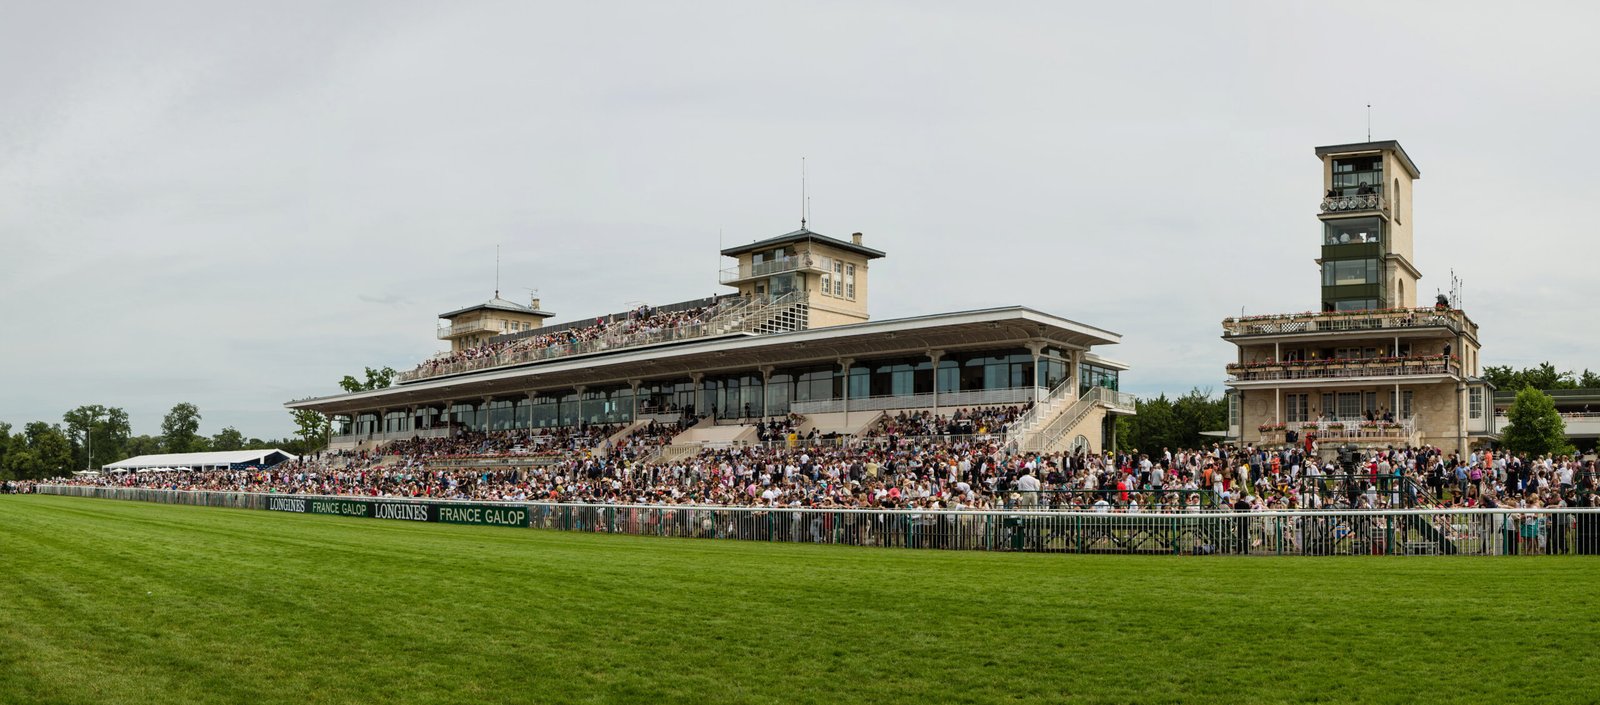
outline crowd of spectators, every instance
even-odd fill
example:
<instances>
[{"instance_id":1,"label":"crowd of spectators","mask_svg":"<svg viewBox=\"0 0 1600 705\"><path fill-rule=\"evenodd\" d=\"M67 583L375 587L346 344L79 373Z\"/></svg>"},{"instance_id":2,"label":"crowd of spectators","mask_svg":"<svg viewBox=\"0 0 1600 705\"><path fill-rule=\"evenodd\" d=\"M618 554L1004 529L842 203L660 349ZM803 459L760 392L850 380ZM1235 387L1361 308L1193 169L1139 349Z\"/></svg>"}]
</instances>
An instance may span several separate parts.
<instances>
[{"instance_id":1,"label":"crowd of spectators","mask_svg":"<svg viewBox=\"0 0 1600 705\"><path fill-rule=\"evenodd\" d=\"M644 305L630 312L597 318L588 326L573 326L553 332L532 334L500 342L491 342L441 354L419 364L413 374L424 377L514 362L521 355L536 351L599 341L607 346L624 347L661 332L707 322L717 313L718 305L711 305L669 312Z\"/></svg>"},{"instance_id":2,"label":"crowd of spectators","mask_svg":"<svg viewBox=\"0 0 1600 705\"><path fill-rule=\"evenodd\" d=\"M904 411L888 417L880 424L869 430L867 437L919 437L997 434L1004 435L1032 406L1031 402L1026 404L958 409L949 414L936 414L928 410L910 412Z\"/></svg>"},{"instance_id":3,"label":"crowd of spectators","mask_svg":"<svg viewBox=\"0 0 1600 705\"><path fill-rule=\"evenodd\" d=\"M1298 509L1379 509L1432 507L1572 507L1595 489L1595 462L1571 458L1518 458L1483 450L1461 458L1432 447L1390 449L1339 458L1317 457L1300 448L1269 449L1225 446L1144 453L1018 453L1001 432L1027 409L1016 406L952 411L947 417L915 412L888 417L868 434L844 443L809 442L798 434L801 417L776 418L757 427L762 443L708 449L668 460L657 451L682 430L677 424L647 423L611 443L620 426L462 434L451 438L396 441L371 452L320 454L265 470L104 475L68 480L74 484L451 499L788 507L1011 508L1140 513ZM472 466L473 459L502 459L502 464Z\"/></svg>"}]
</instances>

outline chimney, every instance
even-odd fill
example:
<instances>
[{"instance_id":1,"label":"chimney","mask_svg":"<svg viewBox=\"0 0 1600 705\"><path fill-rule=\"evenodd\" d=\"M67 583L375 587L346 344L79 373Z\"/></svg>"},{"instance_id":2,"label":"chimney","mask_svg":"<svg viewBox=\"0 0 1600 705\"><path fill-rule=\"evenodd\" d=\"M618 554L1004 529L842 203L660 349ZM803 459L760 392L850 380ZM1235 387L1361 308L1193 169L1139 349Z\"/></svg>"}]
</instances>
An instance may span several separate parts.
<instances>
[{"instance_id":1,"label":"chimney","mask_svg":"<svg viewBox=\"0 0 1600 705\"><path fill-rule=\"evenodd\" d=\"M540 305L541 303L540 298L536 297L531 298L530 308L536 310L540 310Z\"/></svg>"},{"instance_id":2,"label":"chimney","mask_svg":"<svg viewBox=\"0 0 1600 705\"><path fill-rule=\"evenodd\" d=\"M853 244L857 245L861 245L863 238L863 233L857 232L852 234L852 240Z\"/></svg>"}]
</instances>

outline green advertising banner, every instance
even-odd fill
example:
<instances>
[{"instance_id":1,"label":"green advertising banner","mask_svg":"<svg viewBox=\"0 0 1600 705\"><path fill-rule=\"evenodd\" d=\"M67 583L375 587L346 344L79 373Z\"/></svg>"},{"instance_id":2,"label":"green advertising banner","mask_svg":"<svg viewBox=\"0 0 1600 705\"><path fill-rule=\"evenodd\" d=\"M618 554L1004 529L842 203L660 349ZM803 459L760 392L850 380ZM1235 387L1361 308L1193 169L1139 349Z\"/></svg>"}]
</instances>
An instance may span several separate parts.
<instances>
[{"instance_id":1,"label":"green advertising banner","mask_svg":"<svg viewBox=\"0 0 1600 705\"><path fill-rule=\"evenodd\" d=\"M447 523L504 526L528 526L528 510L524 507L493 505L448 505L442 504L432 506L436 511L435 521Z\"/></svg>"},{"instance_id":2,"label":"green advertising banner","mask_svg":"<svg viewBox=\"0 0 1600 705\"><path fill-rule=\"evenodd\" d=\"M286 496L272 496L267 498L266 510L275 511L386 519L476 525L525 527L529 525L529 513L527 507L507 505L409 502L351 498L317 498Z\"/></svg>"},{"instance_id":3,"label":"green advertising banner","mask_svg":"<svg viewBox=\"0 0 1600 705\"><path fill-rule=\"evenodd\" d=\"M372 517L372 504L364 500L328 499L311 499L308 503L308 513L347 516Z\"/></svg>"}]
</instances>

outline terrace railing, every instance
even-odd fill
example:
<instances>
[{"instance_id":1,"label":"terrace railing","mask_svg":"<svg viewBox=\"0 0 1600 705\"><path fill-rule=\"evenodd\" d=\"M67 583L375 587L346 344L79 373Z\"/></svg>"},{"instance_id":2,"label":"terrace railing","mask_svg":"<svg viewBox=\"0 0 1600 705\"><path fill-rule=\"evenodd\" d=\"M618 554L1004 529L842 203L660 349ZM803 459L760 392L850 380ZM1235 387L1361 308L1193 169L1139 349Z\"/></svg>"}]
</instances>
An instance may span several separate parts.
<instances>
[{"instance_id":1,"label":"terrace railing","mask_svg":"<svg viewBox=\"0 0 1600 705\"><path fill-rule=\"evenodd\" d=\"M1294 431L1301 439L1308 434L1316 434L1319 443L1388 441L1416 445L1417 419L1413 416L1392 421L1368 421L1364 419L1343 420L1339 419L1302 422L1290 422L1264 425L1258 428L1261 434L1261 442L1269 445L1287 443L1287 431Z\"/></svg>"},{"instance_id":2,"label":"terrace railing","mask_svg":"<svg viewBox=\"0 0 1600 705\"><path fill-rule=\"evenodd\" d=\"M525 512L525 527L593 533L952 550L1202 555L1224 554L1295 555L1600 555L1600 509L1427 509L1368 511L1315 511L1131 513L1083 511L794 508L522 502L465 502L453 500L300 495L57 485L39 485L39 493L191 505L258 509L281 508L286 501L307 512L296 500L336 500L421 505L418 512L386 514L432 520L440 507L497 507Z\"/></svg>"},{"instance_id":3,"label":"terrace railing","mask_svg":"<svg viewBox=\"0 0 1600 705\"><path fill-rule=\"evenodd\" d=\"M398 382L405 383L441 376L593 353L741 333L765 333L804 328L807 322L804 312L796 313L792 310L805 308L799 291L774 298L757 297L727 300L710 311L702 322L689 323L670 328L603 335L597 338L530 348L487 353L482 357L444 363L428 363L397 375Z\"/></svg>"},{"instance_id":4,"label":"terrace railing","mask_svg":"<svg viewBox=\"0 0 1600 705\"><path fill-rule=\"evenodd\" d=\"M1037 393L1037 387L1028 386L954 392L941 392L937 394L938 405L941 409L1006 404L1019 404L1033 401ZM848 399L848 411L874 411L896 409L930 408L934 405L935 395L931 393L920 394L855 397ZM804 414L835 413L845 411L846 400L842 399L791 402L791 411Z\"/></svg>"},{"instance_id":5,"label":"terrace railing","mask_svg":"<svg viewBox=\"0 0 1600 705\"><path fill-rule=\"evenodd\" d=\"M1436 355L1391 358L1337 359L1297 361L1267 361L1241 364L1235 363L1226 366L1232 381L1251 381L1421 376L1426 375L1461 375L1459 358Z\"/></svg>"},{"instance_id":6,"label":"terrace railing","mask_svg":"<svg viewBox=\"0 0 1600 705\"><path fill-rule=\"evenodd\" d=\"M1356 331L1372 331L1432 327L1443 327L1454 333L1465 333L1476 336L1477 326L1458 309L1430 308L1337 312L1308 312L1229 318L1223 321L1224 337Z\"/></svg>"},{"instance_id":7,"label":"terrace railing","mask_svg":"<svg viewBox=\"0 0 1600 705\"><path fill-rule=\"evenodd\" d=\"M1321 203L1321 210L1325 212L1341 212L1363 210L1377 210L1388 211L1388 205L1381 194L1371 193L1373 194L1356 194L1325 197Z\"/></svg>"}]
</instances>

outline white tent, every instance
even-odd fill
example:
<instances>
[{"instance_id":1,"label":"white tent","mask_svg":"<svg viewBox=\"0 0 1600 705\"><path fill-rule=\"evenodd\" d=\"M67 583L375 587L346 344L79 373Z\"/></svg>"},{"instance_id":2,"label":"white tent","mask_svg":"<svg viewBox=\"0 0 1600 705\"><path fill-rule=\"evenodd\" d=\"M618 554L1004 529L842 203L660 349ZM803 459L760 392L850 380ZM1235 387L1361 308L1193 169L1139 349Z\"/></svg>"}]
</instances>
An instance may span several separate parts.
<instances>
[{"instance_id":1,"label":"white tent","mask_svg":"<svg viewBox=\"0 0 1600 705\"><path fill-rule=\"evenodd\" d=\"M278 449L226 451L174 454L155 454L134 457L104 466L105 470L115 472L172 472L174 467L180 470L205 470L228 469L234 466L246 466L269 467L285 461L298 459L297 457Z\"/></svg>"}]
</instances>

